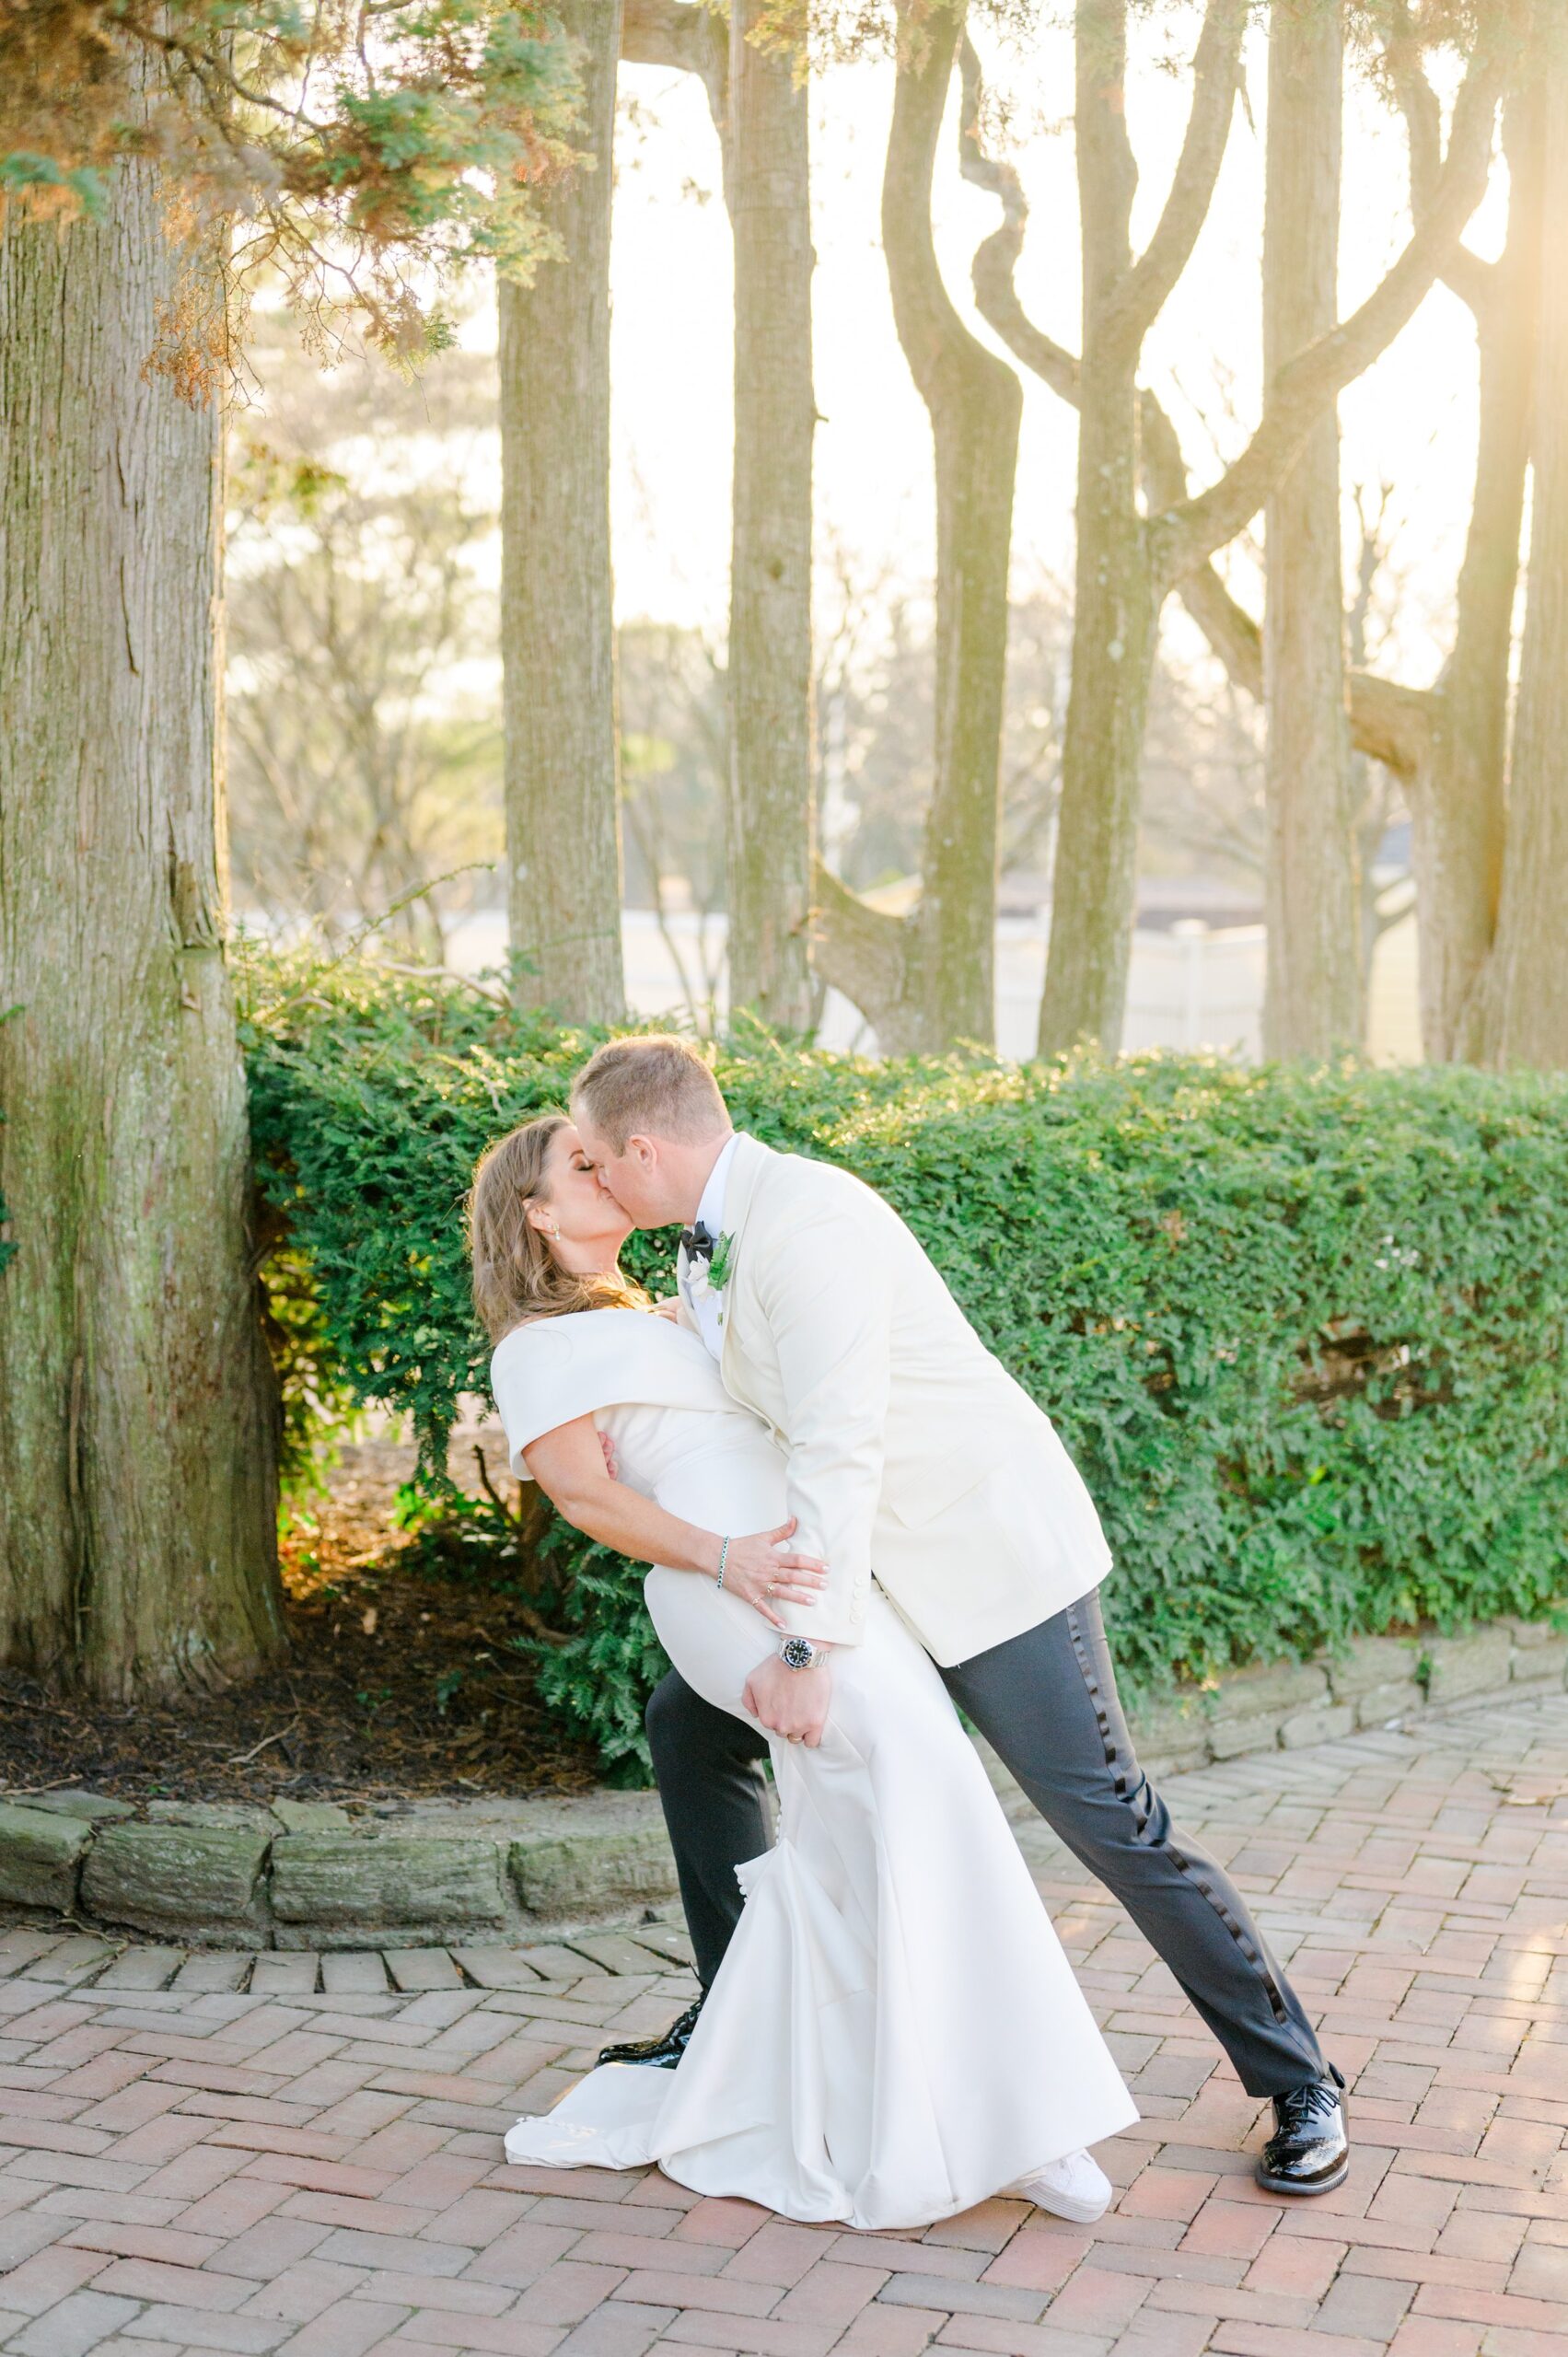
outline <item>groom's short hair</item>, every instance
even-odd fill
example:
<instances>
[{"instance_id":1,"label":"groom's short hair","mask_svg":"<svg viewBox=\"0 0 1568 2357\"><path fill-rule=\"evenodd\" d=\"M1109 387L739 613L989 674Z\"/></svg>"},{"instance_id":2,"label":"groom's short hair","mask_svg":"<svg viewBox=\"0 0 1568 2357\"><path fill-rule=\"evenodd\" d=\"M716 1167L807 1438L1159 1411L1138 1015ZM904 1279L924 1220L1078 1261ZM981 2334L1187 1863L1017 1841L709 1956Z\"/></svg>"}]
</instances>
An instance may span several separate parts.
<instances>
[{"instance_id":1,"label":"groom's short hair","mask_svg":"<svg viewBox=\"0 0 1568 2357\"><path fill-rule=\"evenodd\" d=\"M698 1045L678 1035L654 1034L615 1039L598 1049L574 1083L572 1096L615 1154L621 1154L633 1134L700 1143L726 1130L729 1117L717 1084Z\"/></svg>"}]
</instances>

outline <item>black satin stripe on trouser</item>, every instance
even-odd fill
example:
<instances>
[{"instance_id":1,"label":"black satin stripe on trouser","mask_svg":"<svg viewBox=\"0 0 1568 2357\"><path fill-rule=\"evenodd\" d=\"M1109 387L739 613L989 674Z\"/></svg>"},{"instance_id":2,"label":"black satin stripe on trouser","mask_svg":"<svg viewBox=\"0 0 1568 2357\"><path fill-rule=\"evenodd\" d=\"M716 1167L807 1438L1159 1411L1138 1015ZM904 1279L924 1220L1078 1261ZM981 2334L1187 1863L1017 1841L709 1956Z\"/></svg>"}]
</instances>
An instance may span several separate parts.
<instances>
[{"instance_id":1,"label":"black satin stripe on trouser","mask_svg":"<svg viewBox=\"0 0 1568 2357\"><path fill-rule=\"evenodd\" d=\"M1097 1595L1091 1594L1030 1631L941 1673L958 1702L987 1736L1065 1845L1121 1899L1229 2056L1246 2090L1256 2096L1280 2094L1320 2077L1325 2066L1312 2028L1238 1893L1215 1861L1173 1829L1165 1804L1138 1766L1119 1699ZM761 1852L771 1839L770 1805L759 1766L766 1747L748 1724L705 1702L672 1670L649 1701L648 1734L701 1980L711 1982L741 1909L735 1866Z\"/></svg>"},{"instance_id":2,"label":"black satin stripe on trouser","mask_svg":"<svg viewBox=\"0 0 1568 2357\"><path fill-rule=\"evenodd\" d=\"M709 1703L671 1669L655 1690L646 1708L645 1724L666 1822L677 1864L682 1903L695 1954L698 1977L705 1990L715 1975L742 1909L736 1867L765 1852L772 1841L772 1806L761 1763L767 1758L767 1742L745 1721Z\"/></svg>"},{"instance_id":3,"label":"black satin stripe on trouser","mask_svg":"<svg viewBox=\"0 0 1568 2357\"><path fill-rule=\"evenodd\" d=\"M1317 2080L1326 2071L1318 2040L1294 1991L1235 1887L1217 1862L1173 1827L1166 1804L1139 1767L1118 1695L1097 1591L1035 1628L941 1674L954 1698L988 1739L1061 1840L1113 1893L1159 1955L1226 2052L1249 2096L1272 2096Z\"/></svg>"}]
</instances>

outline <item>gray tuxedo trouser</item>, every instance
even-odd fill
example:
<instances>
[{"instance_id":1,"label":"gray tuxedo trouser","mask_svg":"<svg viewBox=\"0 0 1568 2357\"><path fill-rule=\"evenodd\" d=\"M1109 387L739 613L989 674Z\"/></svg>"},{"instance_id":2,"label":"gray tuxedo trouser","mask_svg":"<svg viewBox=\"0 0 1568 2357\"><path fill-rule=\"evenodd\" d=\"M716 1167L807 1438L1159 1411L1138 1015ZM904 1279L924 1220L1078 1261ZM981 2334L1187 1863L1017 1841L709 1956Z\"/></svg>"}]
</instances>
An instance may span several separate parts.
<instances>
[{"instance_id":1,"label":"gray tuxedo trouser","mask_svg":"<svg viewBox=\"0 0 1568 2357\"><path fill-rule=\"evenodd\" d=\"M1246 2091L1254 2097L1278 2095L1323 2076L1326 2068L1313 2028L1237 1891L1218 1864L1176 1829L1159 1794L1139 1766L1118 1696L1097 1592L1090 1593L1039 1626L940 1673L953 1699L993 1746L1058 1837L1123 1905L1227 2053ZM672 1670L649 1699L646 1726L700 1977L705 1987L716 1972L742 1908L735 1867L769 1848L772 1808L761 1768L767 1744L747 1722L712 1706Z\"/></svg>"}]
</instances>

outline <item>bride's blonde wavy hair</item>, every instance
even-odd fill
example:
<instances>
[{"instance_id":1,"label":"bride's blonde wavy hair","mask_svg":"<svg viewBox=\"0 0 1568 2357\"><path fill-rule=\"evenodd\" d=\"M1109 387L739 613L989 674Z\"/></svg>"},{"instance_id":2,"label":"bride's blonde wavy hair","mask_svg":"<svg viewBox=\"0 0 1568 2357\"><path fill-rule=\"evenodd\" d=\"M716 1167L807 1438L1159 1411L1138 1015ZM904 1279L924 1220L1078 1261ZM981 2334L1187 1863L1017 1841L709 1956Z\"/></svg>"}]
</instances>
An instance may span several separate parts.
<instances>
[{"instance_id":1,"label":"bride's blonde wavy hair","mask_svg":"<svg viewBox=\"0 0 1568 2357\"><path fill-rule=\"evenodd\" d=\"M475 1310L494 1344L524 1320L603 1307L647 1307L647 1295L621 1271L576 1272L563 1268L552 1253L546 1237L528 1217L528 1205L550 1203L545 1164L552 1138L569 1122L566 1114L554 1112L535 1118L490 1145L479 1160L467 1201L467 1230Z\"/></svg>"}]
</instances>

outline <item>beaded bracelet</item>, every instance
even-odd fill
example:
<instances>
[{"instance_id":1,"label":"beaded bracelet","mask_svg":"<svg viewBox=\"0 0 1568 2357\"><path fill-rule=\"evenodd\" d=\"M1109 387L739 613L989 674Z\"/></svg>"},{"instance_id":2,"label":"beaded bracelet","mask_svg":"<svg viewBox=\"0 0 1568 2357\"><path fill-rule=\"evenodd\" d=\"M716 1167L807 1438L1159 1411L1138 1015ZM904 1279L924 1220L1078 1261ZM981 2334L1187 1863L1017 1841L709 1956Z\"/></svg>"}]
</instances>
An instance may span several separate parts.
<instances>
[{"instance_id":1,"label":"beaded bracelet","mask_svg":"<svg viewBox=\"0 0 1568 2357\"><path fill-rule=\"evenodd\" d=\"M722 1540L720 1556L716 1577L716 1587L721 1591L723 1587L728 1550L730 1539L726 1535Z\"/></svg>"}]
</instances>

